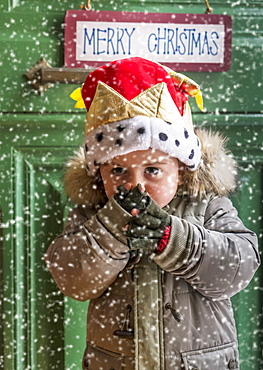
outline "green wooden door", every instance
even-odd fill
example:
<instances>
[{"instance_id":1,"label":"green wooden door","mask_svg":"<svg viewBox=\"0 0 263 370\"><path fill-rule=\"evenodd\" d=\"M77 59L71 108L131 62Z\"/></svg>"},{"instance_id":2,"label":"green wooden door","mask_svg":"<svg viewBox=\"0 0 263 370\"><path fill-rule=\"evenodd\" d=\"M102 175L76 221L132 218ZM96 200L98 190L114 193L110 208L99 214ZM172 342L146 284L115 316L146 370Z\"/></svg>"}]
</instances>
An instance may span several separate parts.
<instances>
[{"instance_id":1,"label":"green wooden door","mask_svg":"<svg viewBox=\"0 0 263 370\"><path fill-rule=\"evenodd\" d=\"M44 264L43 257L48 245L61 230L68 208L61 186L62 167L66 157L73 152L73 144L70 139L70 130L66 127L64 117L50 121L49 119L42 122L34 116L26 120L19 117L14 121L10 122L8 117L2 121L2 134L5 139L1 147L2 154L5 158L2 169L5 176L1 180L2 231L3 243L1 247L2 274L3 312L1 354L4 358L4 369L80 369L80 361L85 344L85 319L87 303L80 303L63 297L58 290ZM78 140L78 132L74 132L74 147ZM18 144L12 144L18 134L21 140ZM63 129L63 135L56 135ZM62 146L61 137L65 135Z\"/></svg>"},{"instance_id":2,"label":"green wooden door","mask_svg":"<svg viewBox=\"0 0 263 370\"><path fill-rule=\"evenodd\" d=\"M85 345L85 319L87 305L62 296L43 263L43 256L50 242L61 231L69 206L63 192L61 180L64 162L82 142L85 114L82 110L76 113L68 94L77 86L57 84L40 96L27 84L23 74L43 56L54 67L63 67L63 22L66 9L79 9L79 1L53 0L35 1L1 0L0 39L1 86L0 95L0 174L0 292L1 296L0 351L0 367L6 370L43 369L80 369L82 353ZM225 1L210 1L215 14L227 14L233 17L233 53L231 70L223 73L187 73L191 77L202 84L206 113L200 113L193 107L195 123L221 131L230 137L228 146L238 158L240 165L240 189L233 200L247 226L256 231L260 238L260 250L262 250L262 203L263 123L261 96L262 78L262 37L263 2L259 1ZM262 302L263 276L260 268L249 287L233 298L234 310L236 315L241 356L241 370L263 369ZM205 11L204 0L188 1L148 0L143 2L118 0L92 0L93 9L161 12L200 13Z\"/></svg>"}]
</instances>

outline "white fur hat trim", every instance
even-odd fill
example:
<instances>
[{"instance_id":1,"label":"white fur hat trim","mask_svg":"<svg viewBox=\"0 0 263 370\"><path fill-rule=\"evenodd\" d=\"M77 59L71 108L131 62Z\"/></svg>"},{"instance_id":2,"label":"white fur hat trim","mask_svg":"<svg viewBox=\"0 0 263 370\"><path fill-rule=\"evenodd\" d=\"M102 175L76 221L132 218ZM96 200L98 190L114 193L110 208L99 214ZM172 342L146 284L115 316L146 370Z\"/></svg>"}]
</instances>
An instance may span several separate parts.
<instances>
[{"instance_id":1,"label":"white fur hat trim","mask_svg":"<svg viewBox=\"0 0 263 370\"><path fill-rule=\"evenodd\" d=\"M85 139L85 155L87 168L90 175L95 175L99 165L108 161L117 156L140 150L146 150L150 148L157 149L179 159L183 163L188 166L189 170L194 171L197 167L200 161L201 155L201 145L199 140L193 131L185 128L181 122L177 124L171 124L157 117L138 116L131 118L106 124L99 127L87 135Z\"/></svg>"}]
</instances>

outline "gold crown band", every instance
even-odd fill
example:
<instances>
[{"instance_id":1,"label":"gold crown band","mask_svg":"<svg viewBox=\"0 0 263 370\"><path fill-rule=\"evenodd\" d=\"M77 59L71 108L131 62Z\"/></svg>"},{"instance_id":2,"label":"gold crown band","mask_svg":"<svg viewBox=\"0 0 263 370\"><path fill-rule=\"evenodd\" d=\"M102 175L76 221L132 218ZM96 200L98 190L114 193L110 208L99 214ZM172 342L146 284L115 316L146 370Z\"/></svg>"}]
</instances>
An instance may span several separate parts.
<instances>
[{"instance_id":1,"label":"gold crown band","mask_svg":"<svg viewBox=\"0 0 263 370\"><path fill-rule=\"evenodd\" d=\"M166 84L162 82L151 87L129 101L112 88L102 82L99 81L93 101L87 114L87 118L85 130L86 135L98 127L111 122L118 121L137 116L157 117L171 123L180 123L187 127L192 128L191 115L187 114L187 120L184 120L174 102L169 92Z\"/></svg>"}]
</instances>

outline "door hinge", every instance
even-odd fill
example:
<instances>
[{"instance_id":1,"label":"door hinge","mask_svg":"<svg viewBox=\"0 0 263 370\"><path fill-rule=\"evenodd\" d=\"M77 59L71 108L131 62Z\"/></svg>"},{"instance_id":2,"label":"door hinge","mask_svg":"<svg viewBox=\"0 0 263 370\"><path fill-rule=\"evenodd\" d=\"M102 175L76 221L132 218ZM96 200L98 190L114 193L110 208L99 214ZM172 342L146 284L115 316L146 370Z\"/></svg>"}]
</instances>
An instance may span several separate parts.
<instances>
[{"instance_id":1,"label":"door hinge","mask_svg":"<svg viewBox=\"0 0 263 370\"><path fill-rule=\"evenodd\" d=\"M41 58L35 65L24 74L26 78L29 85L30 85L41 94L43 93L55 83L66 84L80 84L84 83L86 78L88 74L94 70L94 68L68 68L64 67L58 68L52 68L45 58Z\"/></svg>"}]
</instances>

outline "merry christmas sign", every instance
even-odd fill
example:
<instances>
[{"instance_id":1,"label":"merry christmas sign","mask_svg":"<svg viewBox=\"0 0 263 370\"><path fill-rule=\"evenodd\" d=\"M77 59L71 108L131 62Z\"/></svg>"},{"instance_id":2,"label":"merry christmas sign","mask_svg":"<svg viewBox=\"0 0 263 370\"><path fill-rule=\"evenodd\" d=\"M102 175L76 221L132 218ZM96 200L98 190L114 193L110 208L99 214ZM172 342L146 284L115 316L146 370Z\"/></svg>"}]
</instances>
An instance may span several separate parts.
<instances>
[{"instance_id":1,"label":"merry christmas sign","mask_svg":"<svg viewBox=\"0 0 263 370\"><path fill-rule=\"evenodd\" d=\"M97 67L111 61L118 59L138 56L159 62L178 71L227 71L230 67L231 61L232 22L230 17L225 15L197 14L150 13L126 12L98 11L70 10L66 12L65 23L65 66L71 68L78 68Z\"/></svg>"}]
</instances>

